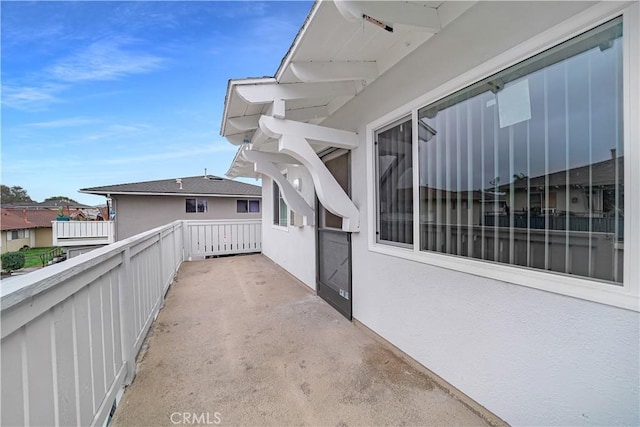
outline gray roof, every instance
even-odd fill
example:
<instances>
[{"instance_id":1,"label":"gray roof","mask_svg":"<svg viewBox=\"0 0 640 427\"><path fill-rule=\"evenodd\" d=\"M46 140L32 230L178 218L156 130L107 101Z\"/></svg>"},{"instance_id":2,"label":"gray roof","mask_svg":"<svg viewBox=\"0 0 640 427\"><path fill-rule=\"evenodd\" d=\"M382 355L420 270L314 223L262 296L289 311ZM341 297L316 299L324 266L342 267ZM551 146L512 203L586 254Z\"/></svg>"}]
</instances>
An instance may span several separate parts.
<instances>
[{"instance_id":1,"label":"gray roof","mask_svg":"<svg viewBox=\"0 0 640 427\"><path fill-rule=\"evenodd\" d=\"M112 185L80 189L79 191L85 193L102 195L113 194L128 194L151 195L157 194L168 195L209 195L214 196L218 195L223 196L261 196L261 187L211 175L200 176L141 182Z\"/></svg>"}]
</instances>

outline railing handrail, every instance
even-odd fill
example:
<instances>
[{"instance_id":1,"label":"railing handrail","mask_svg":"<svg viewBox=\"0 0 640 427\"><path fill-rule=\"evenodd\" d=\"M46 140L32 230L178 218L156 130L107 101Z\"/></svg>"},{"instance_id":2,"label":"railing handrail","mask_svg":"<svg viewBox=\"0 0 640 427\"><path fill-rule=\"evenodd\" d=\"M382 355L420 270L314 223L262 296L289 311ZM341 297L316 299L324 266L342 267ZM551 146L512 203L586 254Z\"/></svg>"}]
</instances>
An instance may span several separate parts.
<instances>
[{"instance_id":1,"label":"railing handrail","mask_svg":"<svg viewBox=\"0 0 640 427\"><path fill-rule=\"evenodd\" d=\"M75 276L104 261L120 254L128 247L153 237L164 229L169 229L183 221L178 220L173 222L108 245L77 256L60 263L14 278L0 287L0 310L5 310L23 301L47 290L58 284Z\"/></svg>"},{"instance_id":2,"label":"railing handrail","mask_svg":"<svg viewBox=\"0 0 640 427\"><path fill-rule=\"evenodd\" d=\"M143 344L148 331L162 306L166 294L182 262L193 256L204 258L212 255L261 252L261 220L203 221L178 220L117 242L104 246L57 264L15 278L0 285L1 347L3 358L3 375L6 366L10 366L11 375L3 376L2 401L5 405L0 422L7 425L30 424L55 425L59 424L104 425L120 390L131 382L135 376L136 358Z\"/></svg>"}]
</instances>

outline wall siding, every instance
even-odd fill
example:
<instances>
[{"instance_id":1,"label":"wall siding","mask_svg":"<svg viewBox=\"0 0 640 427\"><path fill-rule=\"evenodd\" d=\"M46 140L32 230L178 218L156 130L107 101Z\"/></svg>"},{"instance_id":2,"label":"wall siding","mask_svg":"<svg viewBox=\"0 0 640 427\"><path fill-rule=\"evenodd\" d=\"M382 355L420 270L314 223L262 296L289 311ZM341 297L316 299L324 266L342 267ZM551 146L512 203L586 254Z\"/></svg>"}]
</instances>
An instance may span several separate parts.
<instances>
[{"instance_id":1,"label":"wall siding","mask_svg":"<svg viewBox=\"0 0 640 427\"><path fill-rule=\"evenodd\" d=\"M273 225L272 186L272 180L264 176L263 181L263 218L262 233L263 231L262 248L263 254L284 268L310 288L316 290L315 232L315 227L302 227L290 226L285 230ZM315 196L311 178L306 169L300 167L287 169L289 181L300 177L303 183L302 192L304 198L311 206L315 206Z\"/></svg>"},{"instance_id":2,"label":"wall siding","mask_svg":"<svg viewBox=\"0 0 640 427\"><path fill-rule=\"evenodd\" d=\"M150 229L166 224L175 220L188 220L257 219L261 218L261 213L237 213L236 203L239 198L207 197L196 197L206 199L208 203L208 213L185 213L185 200L188 196L142 196L118 195L113 196L115 200L116 220L116 237L118 241ZM255 196L243 199L259 199ZM261 212L264 210L261 201Z\"/></svg>"},{"instance_id":3,"label":"wall siding","mask_svg":"<svg viewBox=\"0 0 640 427\"><path fill-rule=\"evenodd\" d=\"M636 425L640 423L639 322L635 312L445 269L368 251L367 235L371 218L367 217L367 180L372 179L366 172L366 125L489 59L586 9L594 3L568 2L550 5L546 2L478 2L473 8L378 79L326 121L322 125L356 131L360 136L360 146L352 152L352 175L367 179L353 179L353 200L361 211L361 232L353 235L353 313L354 317L509 423L528 425ZM302 264L305 260L300 255L291 263ZM280 239L278 248L293 244Z\"/></svg>"}]
</instances>

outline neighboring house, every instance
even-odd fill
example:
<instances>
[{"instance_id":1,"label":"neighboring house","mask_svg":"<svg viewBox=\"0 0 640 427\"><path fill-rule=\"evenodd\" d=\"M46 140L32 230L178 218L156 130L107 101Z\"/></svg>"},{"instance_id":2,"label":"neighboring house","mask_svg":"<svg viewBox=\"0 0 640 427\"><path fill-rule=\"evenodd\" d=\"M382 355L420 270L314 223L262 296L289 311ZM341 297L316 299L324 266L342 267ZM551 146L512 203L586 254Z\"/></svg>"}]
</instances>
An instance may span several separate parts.
<instances>
[{"instance_id":1,"label":"neighboring house","mask_svg":"<svg viewBox=\"0 0 640 427\"><path fill-rule=\"evenodd\" d=\"M201 220L245 219L261 219L261 187L210 175L132 183L80 189L80 192L104 196L111 199L110 210L115 213L116 233L116 240L120 240L178 219Z\"/></svg>"},{"instance_id":2,"label":"neighboring house","mask_svg":"<svg viewBox=\"0 0 640 427\"><path fill-rule=\"evenodd\" d=\"M227 176L263 177L263 253L288 270L346 316L354 318L509 423L524 425L640 425L640 300L640 50L640 4L636 2L431 2L317 1L274 77L229 81L221 133L239 148Z\"/></svg>"},{"instance_id":3,"label":"neighboring house","mask_svg":"<svg viewBox=\"0 0 640 427\"><path fill-rule=\"evenodd\" d=\"M25 246L36 248L39 247L48 247L52 246L52 226L51 222L55 220L58 212L45 209L10 209L2 208L0 225L2 230L2 253L16 251Z\"/></svg>"}]
</instances>

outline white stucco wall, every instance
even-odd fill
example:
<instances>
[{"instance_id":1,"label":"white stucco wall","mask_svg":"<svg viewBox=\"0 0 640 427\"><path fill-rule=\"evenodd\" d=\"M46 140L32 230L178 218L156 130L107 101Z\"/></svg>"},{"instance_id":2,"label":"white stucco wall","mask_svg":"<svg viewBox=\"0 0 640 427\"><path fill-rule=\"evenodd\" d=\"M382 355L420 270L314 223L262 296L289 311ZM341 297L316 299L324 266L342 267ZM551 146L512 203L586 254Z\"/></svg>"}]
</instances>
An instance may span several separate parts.
<instances>
[{"instance_id":1,"label":"white stucco wall","mask_svg":"<svg viewBox=\"0 0 640 427\"><path fill-rule=\"evenodd\" d=\"M263 177L263 224L262 228L263 234L263 254L284 268L310 288L316 290L315 232L315 228L308 226L303 227L289 226L285 228L274 226L273 221L273 207L272 180L267 177ZM310 206L314 206L315 200L315 195L310 175L303 166L294 166L287 170L288 179L291 183L295 178L300 178L302 183L302 195Z\"/></svg>"},{"instance_id":2,"label":"white stucco wall","mask_svg":"<svg viewBox=\"0 0 640 427\"><path fill-rule=\"evenodd\" d=\"M352 175L366 179L353 179L353 200L360 209L362 233L353 234L353 316L512 425L638 425L640 421L640 383L639 316L636 312L497 281L372 252L368 250L367 235L371 219L367 215L367 179L365 139L367 124L506 50L573 16L593 4L573 2L551 5L546 2L479 2L464 15L377 80L323 124L342 129L358 131L361 146L352 152ZM296 251L292 264L304 263L306 257ZM277 247L289 245L281 238Z\"/></svg>"}]
</instances>

